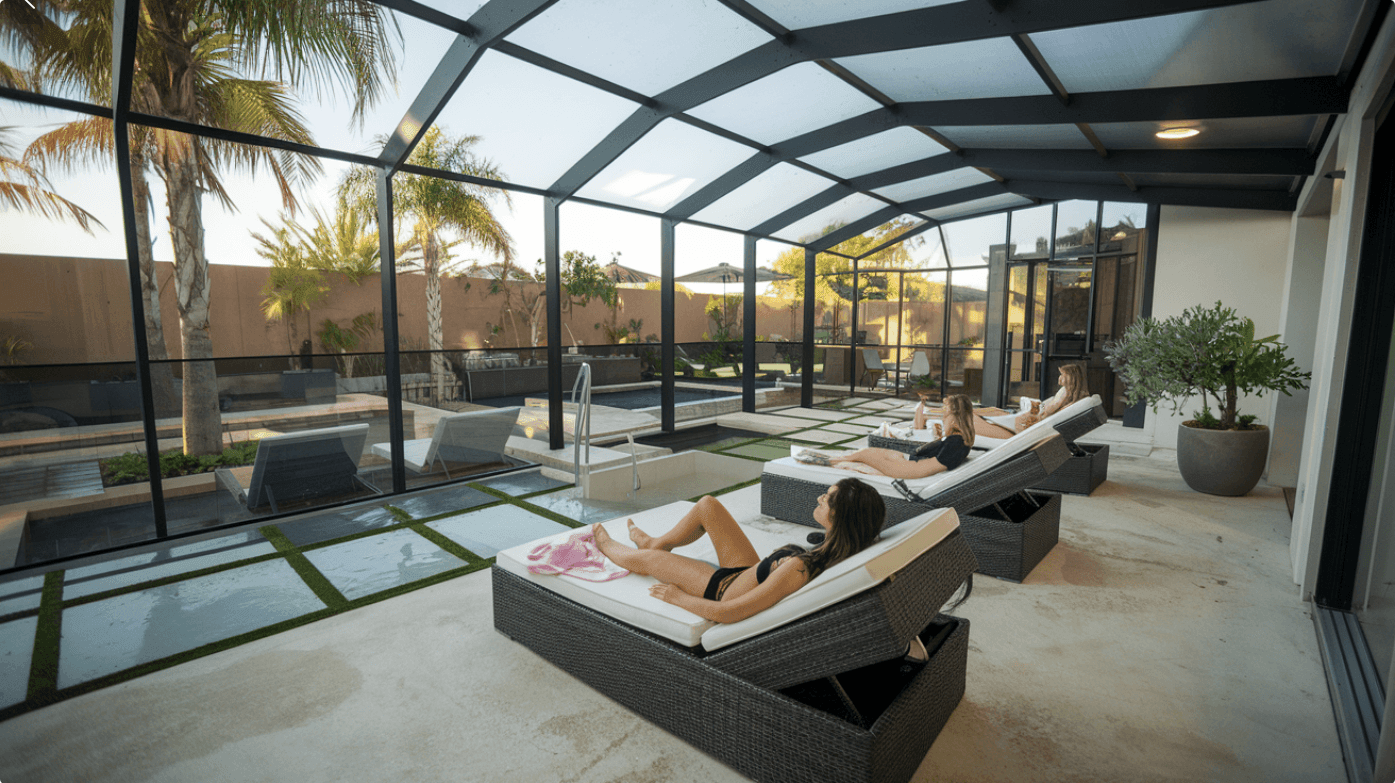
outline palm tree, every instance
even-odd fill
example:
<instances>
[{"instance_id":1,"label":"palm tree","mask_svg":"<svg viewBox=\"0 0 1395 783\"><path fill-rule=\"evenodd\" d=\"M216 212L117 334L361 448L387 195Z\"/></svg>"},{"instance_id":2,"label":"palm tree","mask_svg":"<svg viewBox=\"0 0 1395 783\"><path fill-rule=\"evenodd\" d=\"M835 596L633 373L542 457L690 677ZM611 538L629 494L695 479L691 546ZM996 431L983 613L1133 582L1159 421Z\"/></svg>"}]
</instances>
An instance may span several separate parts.
<instances>
[{"instance_id":1,"label":"palm tree","mask_svg":"<svg viewBox=\"0 0 1395 783\"><path fill-rule=\"evenodd\" d=\"M14 209L56 219L72 219L86 232L93 234L91 224L102 225L90 212L54 192L51 185L41 170L16 157L12 138L15 131L10 127L0 127L0 202Z\"/></svg>"},{"instance_id":2,"label":"palm tree","mask_svg":"<svg viewBox=\"0 0 1395 783\"><path fill-rule=\"evenodd\" d=\"M441 303L441 277L455 271L449 251L456 237L490 251L508 265L514 262L513 240L491 210L489 202L498 196L511 205L506 192L474 184L428 176L404 175L395 181L393 189L394 218L410 225L410 241L419 248L420 261L406 266L419 266L426 278L428 334L433 379L438 399L443 398L446 374ZM476 157L471 149L478 141L478 136L448 137L436 126L426 133L408 160L409 164L491 179L503 179L494 164ZM376 173L360 168L351 170L340 183L340 195L366 218L376 219Z\"/></svg>"},{"instance_id":3,"label":"palm tree","mask_svg":"<svg viewBox=\"0 0 1395 783\"><path fill-rule=\"evenodd\" d=\"M347 86L355 99L355 121L394 78L395 65L387 48L387 11L365 0L144 0L136 48L137 70L130 104L134 111L313 144L295 113L284 85L328 81ZM205 191L228 200L214 174L220 166L270 167L289 206L294 204L293 187L319 171L316 163L296 155L240 145L215 144L206 139L152 129L142 144L132 141L134 170L137 146L165 181L171 238L175 254L175 283L184 361L184 451L190 454L212 454L222 450L220 419L209 322L209 273L203 245L202 196ZM37 0L34 13L17 3L0 4L0 40L23 41L33 52L35 76L86 94L110 82L111 0ZM241 80L239 73L271 75L275 81ZM55 19L75 20L63 29Z\"/></svg>"}]
</instances>

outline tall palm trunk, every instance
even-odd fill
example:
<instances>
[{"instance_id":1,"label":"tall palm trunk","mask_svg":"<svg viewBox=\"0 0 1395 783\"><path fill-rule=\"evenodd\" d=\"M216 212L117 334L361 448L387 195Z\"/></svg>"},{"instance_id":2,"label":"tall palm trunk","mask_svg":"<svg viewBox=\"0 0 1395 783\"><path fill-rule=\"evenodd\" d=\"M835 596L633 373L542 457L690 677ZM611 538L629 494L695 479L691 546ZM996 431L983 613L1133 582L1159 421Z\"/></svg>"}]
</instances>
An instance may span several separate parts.
<instances>
[{"instance_id":1,"label":"tall palm trunk","mask_svg":"<svg viewBox=\"0 0 1395 783\"><path fill-rule=\"evenodd\" d=\"M144 153L132 148L130 160L134 202L134 215L137 237L139 271L144 303L145 332L148 346L149 358L152 362L162 362L170 358L165 340L160 308L159 288L153 256L153 245L150 228L150 191L146 173L147 160ZM150 371L157 417L171 417L179 414L178 402L174 393L172 367L167 363L151 364Z\"/></svg>"},{"instance_id":2,"label":"tall palm trunk","mask_svg":"<svg viewBox=\"0 0 1395 783\"><path fill-rule=\"evenodd\" d=\"M222 451L221 423L216 372L213 362L209 317L209 269L204 250L198 172L193 147L198 141L191 139L188 147L167 153L164 164L168 179L169 222L175 255L175 277L184 363L183 380L183 437L184 453L194 455L216 454Z\"/></svg>"},{"instance_id":3,"label":"tall palm trunk","mask_svg":"<svg viewBox=\"0 0 1395 783\"><path fill-rule=\"evenodd\" d=\"M443 353L443 326L440 271L440 246L434 232L424 232L423 249L423 267L426 277L426 289L428 324L428 338L431 355L431 372L437 401L445 400L446 365Z\"/></svg>"}]
</instances>

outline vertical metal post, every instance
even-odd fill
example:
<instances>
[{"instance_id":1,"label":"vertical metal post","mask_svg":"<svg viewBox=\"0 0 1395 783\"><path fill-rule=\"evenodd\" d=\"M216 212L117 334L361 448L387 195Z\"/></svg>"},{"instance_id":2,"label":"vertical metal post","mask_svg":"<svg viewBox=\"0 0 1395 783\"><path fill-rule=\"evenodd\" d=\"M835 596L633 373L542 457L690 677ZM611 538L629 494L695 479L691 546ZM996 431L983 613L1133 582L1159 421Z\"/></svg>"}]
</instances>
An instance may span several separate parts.
<instances>
[{"instance_id":1,"label":"vertical metal post","mask_svg":"<svg viewBox=\"0 0 1395 783\"><path fill-rule=\"evenodd\" d=\"M661 255L661 344L662 348L661 397L661 430L672 433L675 429L675 392L674 369L676 335L675 314L675 220L662 219L660 223Z\"/></svg>"},{"instance_id":2,"label":"vertical metal post","mask_svg":"<svg viewBox=\"0 0 1395 783\"><path fill-rule=\"evenodd\" d=\"M114 143L128 268L136 371L140 393L151 502L156 537L163 538L168 535L159 455L158 434L147 337L145 330L145 302L140 277L139 244L137 231L130 157L128 112L134 66L134 52L139 20L139 3L135 0L116 0L113 9L113 26L112 99Z\"/></svg>"},{"instance_id":3,"label":"vertical metal post","mask_svg":"<svg viewBox=\"0 0 1395 783\"><path fill-rule=\"evenodd\" d=\"M858 259L853 259L853 294L849 321L850 329L850 350L851 366L853 370L850 378L849 395L855 397L858 378L856 371L861 350L858 338L858 328L859 324L858 311L861 299L860 293L859 264Z\"/></svg>"},{"instance_id":4,"label":"vertical metal post","mask_svg":"<svg viewBox=\"0 0 1395 783\"><path fill-rule=\"evenodd\" d=\"M1052 210L1051 232L1049 236L1048 257L1046 263L1045 285L1046 289L1044 293L1045 301L1042 329L1042 344L1039 352L1040 360L1038 372L1039 378L1038 399L1048 399L1047 389L1048 385L1050 345L1052 337L1052 310L1053 296L1051 266L1055 259L1059 207L1059 203L1053 203Z\"/></svg>"},{"instance_id":5,"label":"vertical metal post","mask_svg":"<svg viewBox=\"0 0 1395 783\"><path fill-rule=\"evenodd\" d=\"M406 492L404 445L407 435L404 431L398 321L398 304L397 300L392 173L386 167L377 170L377 219L380 249L381 289L383 318L382 323L389 423L392 488L393 493Z\"/></svg>"},{"instance_id":6,"label":"vertical metal post","mask_svg":"<svg viewBox=\"0 0 1395 783\"><path fill-rule=\"evenodd\" d=\"M942 401L947 395L949 386L949 357L952 350L951 343L951 314L953 303L952 267L945 270L945 300L943 310L943 323L941 357L942 362L941 385L941 397ZM946 255L948 252L948 246L946 242Z\"/></svg>"},{"instance_id":7,"label":"vertical metal post","mask_svg":"<svg viewBox=\"0 0 1395 783\"><path fill-rule=\"evenodd\" d=\"M1091 274L1087 310L1086 339L1084 351L1087 355L1093 353L1097 314L1096 309L1099 262L1099 254L1103 244L1102 239L1103 200L1097 203L1097 214L1094 247L1091 258Z\"/></svg>"},{"instance_id":8,"label":"vertical metal post","mask_svg":"<svg viewBox=\"0 0 1395 783\"><path fill-rule=\"evenodd\" d=\"M815 326L814 295L816 282L815 267L816 252L806 249L805 254L805 270L803 335L801 377L801 407L809 408L813 406L814 336Z\"/></svg>"},{"instance_id":9,"label":"vertical metal post","mask_svg":"<svg viewBox=\"0 0 1395 783\"><path fill-rule=\"evenodd\" d=\"M562 327L561 322L561 275L559 221L560 199L548 197L543 201L544 219L544 263L546 284L547 338L547 377L549 421L549 449L558 450L565 447L563 407Z\"/></svg>"},{"instance_id":10,"label":"vertical metal post","mask_svg":"<svg viewBox=\"0 0 1395 783\"><path fill-rule=\"evenodd\" d=\"M756 330L756 298L755 294L756 274L756 252L758 237L747 234L744 238L743 342L743 363L742 408L743 412L754 412L756 408L755 403L755 382L758 369L755 344Z\"/></svg>"},{"instance_id":11,"label":"vertical metal post","mask_svg":"<svg viewBox=\"0 0 1395 783\"><path fill-rule=\"evenodd\" d=\"M904 316L904 304L906 292L905 281L905 274L902 270L899 274L898 299L898 310L897 317L898 325L896 339L897 348L896 353L898 368L903 360L903 352L904 332L903 328ZM896 394L899 398L901 391L901 376L898 372ZM914 365L914 353L916 349L912 347L911 361ZM911 376L907 375L907 380Z\"/></svg>"}]
</instances>

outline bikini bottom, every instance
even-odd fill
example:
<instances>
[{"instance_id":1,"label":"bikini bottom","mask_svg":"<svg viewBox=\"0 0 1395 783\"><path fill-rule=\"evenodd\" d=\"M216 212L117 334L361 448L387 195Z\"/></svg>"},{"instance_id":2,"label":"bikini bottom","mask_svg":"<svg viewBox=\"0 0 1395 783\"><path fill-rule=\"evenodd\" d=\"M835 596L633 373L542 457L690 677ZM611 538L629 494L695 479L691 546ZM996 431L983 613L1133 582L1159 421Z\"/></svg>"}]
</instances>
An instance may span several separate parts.
<instances>
[{"instance_id":1,"label":"bikini bottom","mask_svg":"<svg viewBox=\"0 0 1395 783\"><path fill-rule=\"evenodd\" d=\"M719 601L726 590L739 574L745 571L749 567L736 567L732 568L720 567L713 573L704 592L704 598L708 600Z\"/></svg>"}]
</instances>

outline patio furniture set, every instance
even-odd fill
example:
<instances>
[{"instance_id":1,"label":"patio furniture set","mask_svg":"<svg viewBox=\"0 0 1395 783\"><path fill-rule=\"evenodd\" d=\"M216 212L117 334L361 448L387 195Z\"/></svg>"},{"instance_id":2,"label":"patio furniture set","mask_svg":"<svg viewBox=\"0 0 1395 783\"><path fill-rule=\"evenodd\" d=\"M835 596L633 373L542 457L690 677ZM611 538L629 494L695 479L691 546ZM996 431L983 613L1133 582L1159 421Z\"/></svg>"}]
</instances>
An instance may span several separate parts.
<instances>
[{"instance_id":1,"label":"patio furniture set","mask_svg":"<svg viewBox=\"0 0 1395 783\"><path fill-rule=\"evenodd\" d=\"M907 781L911 777L965 693L969 622L940 612L976 572L1020 582L1058 542L1061 496L1043 488L1074 460L1107 461L1107 451L1089 451L1074 440L1106 420L1098 396L1070 406L989 450L978 452L956 470L913 481L859 475L883 496L888 513L880 542L837 565L768 610L736 623L715 624L648 595L653 578L635 574L603 583L529 573L527 554L542 543L559 544L568 532L500 552L492 570L495 628L577 678L745 775L759 781ZM766 463L760 483L761 514L783 522L813 526L809 513L829 484L850 475L845 470L801 464L789 456ZM684 501L632 516L646 531L659 536L693 505ZM757 552L774 550L798 527L781 534L742 524ZM709 541L705 538L673 551L716 563ZM625 536L625 518L604 523L613 537ZM1064 483L1084 487L1072 471Z\"/></svg>"}]
</instances>

